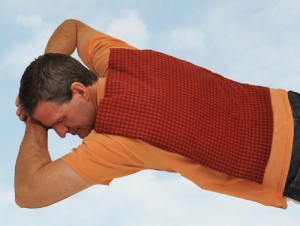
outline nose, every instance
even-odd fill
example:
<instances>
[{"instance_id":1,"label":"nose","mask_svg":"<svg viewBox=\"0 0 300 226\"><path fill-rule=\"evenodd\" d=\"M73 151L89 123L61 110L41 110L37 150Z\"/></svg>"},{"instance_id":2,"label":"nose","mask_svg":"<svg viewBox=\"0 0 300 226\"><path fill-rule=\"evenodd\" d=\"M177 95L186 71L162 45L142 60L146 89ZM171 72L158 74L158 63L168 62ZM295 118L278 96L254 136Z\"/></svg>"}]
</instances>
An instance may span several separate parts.
<instances>
[{"instance_id":1,"label":"nose","mask_svg":"<svg viewBox=\"0 0 300 226\"><path fill-rule=\"evenodd\" d=\"M69 128L61 123L56 125L53 127L53 128L58 135L62 138L64 138L66 135L69 129Z\"/></svg>"}]
</instances>

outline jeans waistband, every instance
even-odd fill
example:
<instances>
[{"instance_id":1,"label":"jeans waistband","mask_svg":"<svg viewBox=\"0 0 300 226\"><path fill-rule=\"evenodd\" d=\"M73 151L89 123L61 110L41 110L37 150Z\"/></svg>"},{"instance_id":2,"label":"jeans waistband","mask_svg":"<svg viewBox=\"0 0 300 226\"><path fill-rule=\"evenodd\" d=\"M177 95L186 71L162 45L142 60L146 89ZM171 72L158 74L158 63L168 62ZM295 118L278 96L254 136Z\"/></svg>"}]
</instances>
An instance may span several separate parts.
<instances>
[{"instance_id":1,"label":"jeans waistband","mask_svg":"<svg viewBox=\"0 0 300 226\"><path fill-rule=\"evenodd\" d=\"M290 102L293 115L294 123L294 137L292 155L291 161L284 193L285 196L289 197L298 201L300 201L300 94L289 90L288 94L289 100Z\"/></svg>"}]
</instances>

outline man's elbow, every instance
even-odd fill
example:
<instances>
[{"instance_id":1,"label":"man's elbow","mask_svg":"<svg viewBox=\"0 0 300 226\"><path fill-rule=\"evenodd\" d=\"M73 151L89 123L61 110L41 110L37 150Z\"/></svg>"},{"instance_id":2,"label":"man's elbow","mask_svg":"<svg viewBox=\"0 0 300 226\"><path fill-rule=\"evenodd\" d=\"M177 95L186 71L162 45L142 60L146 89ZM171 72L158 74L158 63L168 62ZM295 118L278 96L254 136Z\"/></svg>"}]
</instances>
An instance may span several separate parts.
<instances>
[{"instance_id":1,"label":"man's elbow","mask_svg":"<svg viewBox=\"0 0 300 226\"><path fill-rule=\"evenodd\" d=\"M25 197L23 197L19 195L15 194L15 201L18 206L22 208L34 208L30 205L28 205L28 204L24 198Z\"/></svg>"},{"instance_id":2,"label":"man's elbow","mask_svg":"<svg viewBox=\"0 0 300 226\"><path fill-rule=\"evenodd\" d=\"M15 201L18 206L22 208L39 208L43 206L39 203L39 202L35 191L29 187L23 186L15 186Z\"/></svg>"}]
</instances>

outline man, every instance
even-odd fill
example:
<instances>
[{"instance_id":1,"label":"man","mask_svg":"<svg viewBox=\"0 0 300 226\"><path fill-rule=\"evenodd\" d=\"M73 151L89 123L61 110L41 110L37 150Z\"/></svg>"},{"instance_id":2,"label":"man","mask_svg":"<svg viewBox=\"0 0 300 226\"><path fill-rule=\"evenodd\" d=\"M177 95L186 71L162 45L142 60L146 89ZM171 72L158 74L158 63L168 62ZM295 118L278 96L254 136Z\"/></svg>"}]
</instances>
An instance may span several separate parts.
<instances>
[{"instance_id":1,"label":"man","mask_svg":"<svg viewBox=\"0 0 300 226\"><path fill-rule=\"evenodd\" d=\"M291 164L294 128L291 107L289 99L297 98L297 94L268 88L241 84L224 78L207 70L178 59L152 51L140 51L124 42L97 31L79 21L67 20L58 27L48 42L45 53L29 65L22 78L19 95L17 99L17 114L21 120L26 121L26 129L17 160L15 180L16 201L20 206L32 208L46 206L61 200L95 184L109 184L113 179L146 169L155 169L179 173L202 188L278 207L287 208L286 196L297 199L297 172L299 168L298 153L294 150ZM52 162L47 149L47 132L48 128L53 128L59 136L63 137L68 133L84 138L82 144L70 153ZM69 56L76 50L83 62L91 71Z\"/></svg>"}]
</instances>

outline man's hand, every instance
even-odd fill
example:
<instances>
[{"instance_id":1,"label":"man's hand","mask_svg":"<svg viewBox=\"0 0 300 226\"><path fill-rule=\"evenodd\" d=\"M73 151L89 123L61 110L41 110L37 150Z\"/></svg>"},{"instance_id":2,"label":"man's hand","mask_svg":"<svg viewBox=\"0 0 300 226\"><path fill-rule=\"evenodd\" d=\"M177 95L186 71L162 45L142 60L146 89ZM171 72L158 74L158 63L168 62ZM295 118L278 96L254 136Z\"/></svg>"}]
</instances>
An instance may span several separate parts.
<instances>
[{"instance_id":1,"label":"man's hand","mask_svg":"<svg viewBox=\"0 0 300 226\"><path fill-rule=\"evenodd\" d=\"M19 118L21 121L26 121L27 117L27 115L22 111L22 107L20 103L19 102L19 97L18 95L15 102L16 108L17 106L16 114Z\"/></svg>"}]
</instances>

